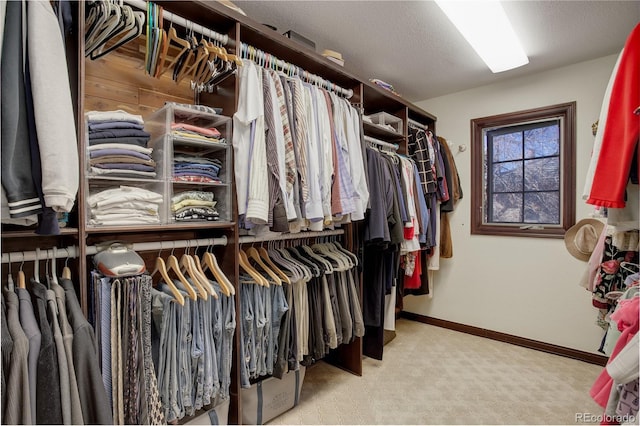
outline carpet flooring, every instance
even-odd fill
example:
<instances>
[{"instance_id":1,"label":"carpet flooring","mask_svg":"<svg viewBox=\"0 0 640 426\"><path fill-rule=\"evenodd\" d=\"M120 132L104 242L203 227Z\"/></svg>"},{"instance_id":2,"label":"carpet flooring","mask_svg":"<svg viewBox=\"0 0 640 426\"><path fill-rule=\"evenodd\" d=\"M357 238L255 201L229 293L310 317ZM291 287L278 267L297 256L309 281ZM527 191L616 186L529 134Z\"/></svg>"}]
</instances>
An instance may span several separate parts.
<instances>
[{"instance_id":1,"label":"carpet flooring","mask_svg":"<svg viewBox=\"0 0 640 426\"><path fill-rule=\"evenodd\" d=\"M269 424L540 424L587 424L578 413L600 415L603 411L590 397L588 391L603 367L571 359L416 322L400 318L396 325L397 337L384 347L384 361L363 358L363 377L358 377L326 363L319 362L307 370L298 406L274 419Z\"/></svg>"}]
</instances>

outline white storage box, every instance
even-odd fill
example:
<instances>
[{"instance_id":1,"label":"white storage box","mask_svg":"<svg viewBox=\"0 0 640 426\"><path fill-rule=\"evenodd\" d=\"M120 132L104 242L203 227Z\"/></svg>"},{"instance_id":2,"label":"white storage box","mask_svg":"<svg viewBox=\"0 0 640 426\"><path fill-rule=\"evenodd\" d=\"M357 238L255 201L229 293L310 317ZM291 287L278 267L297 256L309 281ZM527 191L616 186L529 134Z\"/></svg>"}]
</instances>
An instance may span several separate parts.
<instances>
[{"instance_id":1,"label":"white storage box","mask_svg":"<svg viewBox=\"0 0 640 426\"><path fill-rule=\"evenodd\" d=\"M298 405L299 398L305 374L305 367L300 365L300 369L294 372L289 372L284 375L282 379L270 377L247 388L241 389L242 406L242 424L250 424L261 425L267 422L292 408Z\"/></svg>"},{"instance_id":2,"label":"white storage box","mask_svg":"<svg viewBox=\"0 0 640 426\"><path fill-rule=\"evenodd\" d=\"M217 403L214 407L207 410L196 416L184 424L189 425L228 425L228 416L230 404L230 399L228 398Z\"/></svg>"},{"instance_id":3,"label":"white storage box","mask_svg":"<svg viewBox=\"0 0 640 426\"><path fill-rule=\"evenodd\" d=\"M391 114L384 112L379 112L368 116L372 123L391 131L394 131L401 134L403 133L403 120Z\"/></svg>"}]
</instances>

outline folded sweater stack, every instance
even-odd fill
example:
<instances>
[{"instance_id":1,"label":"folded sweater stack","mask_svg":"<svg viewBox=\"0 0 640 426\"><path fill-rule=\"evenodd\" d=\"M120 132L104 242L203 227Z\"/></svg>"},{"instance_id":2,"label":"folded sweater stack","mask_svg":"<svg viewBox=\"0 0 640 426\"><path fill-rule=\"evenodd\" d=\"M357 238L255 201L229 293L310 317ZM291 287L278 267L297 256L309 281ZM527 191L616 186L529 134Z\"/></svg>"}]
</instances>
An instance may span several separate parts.
<instances>
[{"instance_id":1,"label":"folded sweater stack","mask_svg":"<svg viewBox=\"0 0 640 426\"><path fill-rule=\"evenodd\" d=\"M212 159L201 157L182 154L177 154L174 156L173 175L173 180L177 182L192 182L207 183L222 182L219 176L222 166L222 162L218 159Z\"/></svg>"},{"instance_id":2,"label":"folded sweater stack","mask_svg":"<svg viewBox=\"0 0 640 426\"><path fill-rule=\"evenodd\" d=\"M91 111L86 113L89 131L89 148L88 146L90 171L91 175L139 178L156 178L156 163L151 157L152 149L147 147L151 135L144 130L144 121L140 115L133 115L121 110L114 111Z\"/></svg>"},{"instance_id":3,"label":"folded sweater stack","mask_svg":"<svg viewBox=\"0 0 640 426\"><path fill-rule=\"evenodd\" d=\"M185 139L190 139L207 142L216 143L226 143L226 140L222 137L220 132L214 127L207 128L185 123L172 123L171 128L173 137L174 136Z\"/></svg>"},{"instance_id":4,"label":"folded sweater stack","mask_svg":"<svg viewBox=\"0 0 640 426\"><path fill-rule=\"evenodd\" d=\"M214 194L210 192L196 191L184 191L173 196L171 202L171 209L174 220L178 222L191 221L215 221L219 220L219 214L215 208L217 203L214 199Z\"/></svg>"},{"instance_id":5,"label":"folded sweater stack","mask_svg":"<svg viewBox=\"0 0 640 426\"><path fill-rule=\"evenodd\" d=\"M90 225L116 226L125 225L148 224L160 224L159 209L163 201L163 195L145 189L127 186L121 186L116 188L112 188L94 193L89 196L87 201L89 205L91 214Z\"/></svg>"}]
</instances>

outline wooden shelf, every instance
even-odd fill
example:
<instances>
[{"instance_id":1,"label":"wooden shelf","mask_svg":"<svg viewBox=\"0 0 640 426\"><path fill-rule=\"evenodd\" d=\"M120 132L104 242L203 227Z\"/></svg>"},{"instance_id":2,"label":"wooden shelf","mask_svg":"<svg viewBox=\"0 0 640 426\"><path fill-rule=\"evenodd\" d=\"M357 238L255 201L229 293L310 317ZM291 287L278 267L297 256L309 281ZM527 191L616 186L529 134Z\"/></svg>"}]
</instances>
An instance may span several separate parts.
<instances>
[{"instance_id":1,"label":"wooden shelf","mask_svg":"<svg viewBox=\"0 0 640 426\"><path fill-rule=\"evenodd\" d=\"M233 229L235 225L235 222L222 222L209 222L187 223L179 223L152 225L124 226L114 226L96 227L86 226L86 234L107 234L130 233L167 232L173 231L192 230L217 229Z\"/></svg>"},{"instance_id":2,"label":"wooden shelf","mask_svg":"<svg viewBox=\"0 0 640 426\"><path fill-rule=\"evenodd\" d=\"M0 234L3 239L6 238L44 238L48 237L67 236L78 235L79 231L78 228L60 228L60 235L44 235L36 234L35 230L31 229L25 230L13 230L5 231L3 230Z\"/></svg>"},{"instance_id":3,"label":"wooden shelf","mask_svg":"<svg viewBox=\"0 0 640 426\"><path fill-rule=\"evenodd\" d=\"M369 123L363 120L364 134L369 136L386 141L392 141L396 142L404 140L404 135L400 133L393 131L387 129L375 124Z\"/></svg>"}]
</instances>

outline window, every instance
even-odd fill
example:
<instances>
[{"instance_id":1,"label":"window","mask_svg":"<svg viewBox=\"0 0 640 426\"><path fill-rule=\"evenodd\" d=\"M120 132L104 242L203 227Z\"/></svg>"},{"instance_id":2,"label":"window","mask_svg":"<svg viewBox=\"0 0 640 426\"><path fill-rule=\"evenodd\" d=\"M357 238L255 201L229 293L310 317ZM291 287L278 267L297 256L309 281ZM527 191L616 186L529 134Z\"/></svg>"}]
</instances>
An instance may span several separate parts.
<instances>
[{"instance_id":1,"label":"window","mask_svg":"<svg viewBox=\"0 0 640 426\"><path fill-rule=\"evenodd\" d=\"M565 231L575 223L575 102L471 120L472 146L472 223L471 234L515 236L548 237L563 238Z\"/></svg>"}]
</instances>

